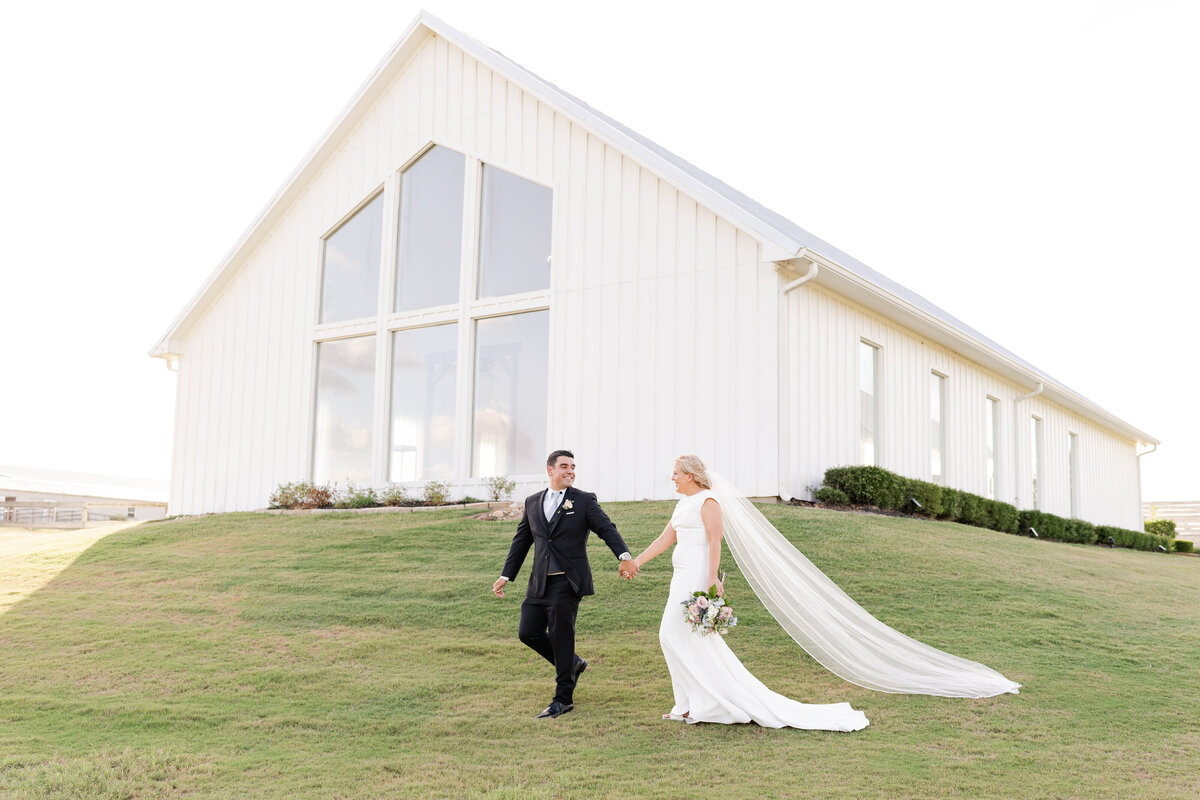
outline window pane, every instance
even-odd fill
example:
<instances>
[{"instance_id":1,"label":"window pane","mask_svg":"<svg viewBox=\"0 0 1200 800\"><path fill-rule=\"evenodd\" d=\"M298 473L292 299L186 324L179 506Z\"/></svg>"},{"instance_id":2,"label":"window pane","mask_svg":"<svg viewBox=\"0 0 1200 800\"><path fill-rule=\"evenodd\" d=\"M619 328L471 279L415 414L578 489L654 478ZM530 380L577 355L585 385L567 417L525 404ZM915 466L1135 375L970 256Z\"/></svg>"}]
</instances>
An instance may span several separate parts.
<instances>
[{"instance_id":1,"label":"window pane","mask_svg":"<svg viewBox=\"0 0 1200 800\"><path fill-rule=\"evenodd\" d=\"M987 398L985 405L985 430L986 444L985 448L987 477L987 497L995 500L996 457L999 437L998 432L998 400Z\"/></svg>"},{"instance_id":2,"label":"window pane","mask_svg":"<svg viewBox=\"0 0 1200 800\"><path fill-rule=\"evenodd\" d=\"M1075 433L1068 433L1068 458L1070 515L1074 518L1078 513L1078 451L1077 444L1078 438Z\"/></svg>"},{"instance_id":3,"label":"window pane","mask_svg":"<svg viewBox=\"0 0 1200 800\"><path fill-rule=\"evenodd\" d=\"M389 481L405 481L454 478L455 395L457 366L457 323L440 326L394 332L393 338L391 421L391 441Z\"/></svg>"},{"instance_id":4,"label":"window pane","mask_svg":"<svg viewBox=\"0 0 1200 800\"><path fill-rule=\"evenodd\" d=\"M931 478L934 483L942 484L945 476L944 467L944 382L945 378L937 373L931 373L930 390L930 400Z\"/></svg>"},{"instance_id":5,"label":"window pane","mask_svg":"<svg viewBox=\"0 0 1200 800\"><path fill-rule=\"evenodd\" d=\"M375 336L364 336L343 340L319 343L318 352L313 481L319 483L352 481L365 484L371 481L371 458Z\"/></svg>"},{"instance_id":6,"label":"window pane","mask_svg":"<svg viewBox=\"0 0 1200 800\"><path fill-rule=\"evenodd\" d=\"M325 240L323 256L323 281L320 322L327 323L374 316L377 312L381 241L383 198L382 194L375 198Z\"/></svg>"},{"instance_id":7,"label":"window pane","mask_svg":"<svg viewBox=\"0 0 1200 800\"><path fill-rule=\"evenodd\" d=\"M876 465L876 449L877 407L876 403L877 349L865 342L860 342L859 355L860 419L860 465Z\"/></svg>"},{"instance_id":8,"label":"window pane","mask_svg":"<svg viewBox=\"0 0 1200 800\"><path fill-rule=\"evenodd\" d=\"M547 289L550 281L552 190L490 166L484 166L483 182L479 297L491 297Z\"/></svg>"},{"instance_id":9,"label":"window pane","mask_svg":"<svg viewBox=\"0 0 1200 800\"><path fill-rule=\"evenodd\" d=\"M1041 441L1041 419L1036 416L1032 417L1030 446L1031 458L1032 491L1033 509L1040 509L1039 502L1039 472Z\"/></svg>"},{"instance_id":10,"label":"window pane","mask_svg":"<svg viewBox=\"0 0 1200 800\"><path fill-rule=\"evenodd\" d=\"M465 171L465 156L448 149L435 146L405 172L401 183L398 269L395 302L395 311L402 311L455 303L458 299Z\"/></svg>"},{"instance_id":11,"label":"window pane","mask_svg":"<svg viewBox=\"0 0 1200 800\"><path fill-rule=\"evenodd\" d=\"M472 476L483 477L540 473L545 458L548 363L548 310L480 320L477 324L475 378L473 454Z\"/></svg>"}]
</instances>

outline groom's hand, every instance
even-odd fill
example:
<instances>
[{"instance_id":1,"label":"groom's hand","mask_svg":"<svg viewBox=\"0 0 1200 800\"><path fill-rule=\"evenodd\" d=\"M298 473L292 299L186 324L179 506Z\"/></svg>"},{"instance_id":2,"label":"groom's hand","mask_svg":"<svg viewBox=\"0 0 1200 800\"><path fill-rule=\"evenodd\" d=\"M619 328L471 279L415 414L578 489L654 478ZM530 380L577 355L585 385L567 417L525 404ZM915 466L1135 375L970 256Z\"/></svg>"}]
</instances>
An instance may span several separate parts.
<instances>
[{"instance_id":1,"label":"groom's hand","mask_svg":"<svg viewBox=\"0 0 1200 800\"><path fill-rule=\"evenodd\" d=\"M503 588L508 581L502 577L496 580L492 590L497 597L503 598L505 595Z\"/></svg>"},{"instance_id":2,"label":"groom's hand","mask_svg":"<svg viewBox=\"0 0 1200 800\"><path fill-rule=\"evenodd\" d=\"M632 559L620 562L618 570L621 576L627 580L632 580L632 578L636 576L639 570L635 562Z\"/></svg>"}]
</instances>

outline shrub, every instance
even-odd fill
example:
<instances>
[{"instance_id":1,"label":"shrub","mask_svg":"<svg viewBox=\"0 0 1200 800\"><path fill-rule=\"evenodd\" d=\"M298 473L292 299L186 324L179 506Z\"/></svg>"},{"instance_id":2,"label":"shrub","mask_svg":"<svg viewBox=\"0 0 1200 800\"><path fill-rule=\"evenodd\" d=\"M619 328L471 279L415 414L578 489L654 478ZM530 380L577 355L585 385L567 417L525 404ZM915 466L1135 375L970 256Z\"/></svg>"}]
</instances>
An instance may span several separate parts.
<instances>
[{"instance_id":1,"label":"shrub","mask_svg":"<svg viewBox=\"0 0 1200 800\"><path fill-rule=\"evenodd\" d=\"M1173 539L1176 534L1176 523L1172 520L1162 520L1157 519L1144 522L1144 532L1155 535Z\"/></svg>"},{"instance_id":2,"label":"shrub","mask_svg":"<svg viewBox=\"0 0 1200 800\"><path fill-rule=\"evenodd\" d=\"M470 504L486 502L484 500L468 495L462 498L459 502L466 504Z\"/></svg>"},{"instance_id":3,"label":"shrub","mask_svg":"<svg viewBox=\"0 0 1200 800\"><path fill-rule=\"evenodd\" d=\"M1097 535L1095 526L1091 523L1077 518L1066 519L1066 528L1067 536L1066 541L1088 544L1094 544L1097 540Z\"/></svg>"},{"instance_id":4,"label":"shrub","mask_svg":"<svg viewBox=\"0 0 1200 800\"><path fill-rule=\"evenodd\" d=\"M334 499L334 492L330 486L301 481L300 482L280 484L269 498L270 507L275 508L293 509L298 508L304 509L323 508L332 507Z\"/></svg>"},{"instance_id":5,"label":"shrub","mask_svg":"<svg viewBox=\"0 0 1200 800\"><path fill-rule=\"evenodd\" d=\"M984 511L986 502L984 498L974 494L963 492L961 496L958 517L958 522L978 527L990 527L988 520Z\"/></svg>"},{"instance_id":6,"label":"shrub","mask_svg":"<svg viewBox=\"0 0 1200 800\"><path fill-rule=\"evenodd\" d=\"M1175 551L1181 553L1193 553L1195 550L1193 542L1183 539L1176 539L1174 542Z\"/></svg>"},{"instance_id":7,"label":"shrub","mask_svg":"<svg viewBox=\"0 0 1200 800\"><path fill-rule=\"evenodd\" d=\"M961 514L963 502L964 492L954 489L948 488L943 490L942 495L942 511L941 518L946 520L957 521L961 518Z\"/></svg>"},{"instance_id":8,"label":"shrub","mask_svg":"<svg viewBox=\"0 0 1200 800\"><path fill-rule=\"evenodd\" d=\"M849 505L850 501L847 495L839 489L828 487L824 487L814 491L814 497L817 502L827 505Z\"/></svg>"},{"instance_id":9,"label":"shrub","mask_svg":"<svg viewBox=\"0 0 1200 800\"><path fill-rule=\"evenodd\" d=\"M934 518L941 516L943 512L943 487L930 482L914 479L909 479L906 486L905 498L903 502L903 510L923 516ZM914 499L920 504L920 508L914 505L909 501Z\"/></svg>"},{"instance_id":10,"label":"shrub","mask_svg":"<svg viewBox=\"0 0 1200 800\"><path fill-rule=\"evenodd\" d=\"M394 507L408 505L412 503L412 499L404 488L394 483L389 482L386 487L379 492L378 499L383 506Z\"/></svg>"},{"instance_id":11,"label":"shrub","mask_svg":"<svg viewBox=\"0 0 1200 800\"><path fill-rule=\"evenodd\" d=\"M1171 550L1170 539L1156 535L1110 526L1099 526L1096 530L1100 543L1109 545L1109 538L1115 546L1146 551L1156 551L1159 545Z\"/></svg>"},{"instance_id":12,"label":"shrub","mask_svg":"<svg viewBox=\"0 0 1200 800\"><path fill-rule=\"evenodd\" d=\"M438 481L430 481L424 486L422 494L425 504L433 506L444 505L447 500L450 488L448 482Z\"/></svg>"},{"instance_id":13,"label":"shrub","mask_svg":"<svg viewBox=\"0 0 1200 800\"><path fill-rule=\"evenodd\" d=\"M320 484L308 484L306 494L298 508L312 509L317 508L327 508L332 507L335 497L335 493L332 486Z\"/></svg>"},{"instance_id":14,"label":"shrub","mask_svg":"<svg viewBox=\"0 0 1200 800\"><path fill-rule=\"evenodd\" d=\"M844 493L852 504L874 506L887 510L899 510L906 501L905 492L906 479L881 468L872 466L842 466L828 469L825 473L824 482L827 487L838 489Z\"/></svg>"},{"instance_id":15,"label":"shrub","mask_svg":"<svg viewBox=\"0 0 1200 800\"><path fill-rule=\"evenodd\" d=\"M269 498L269 508L276 508L291 509L297 507L307 491L307 483L284 483L277 486Z\"/></svg>"},{"instance_id":16,"label":"shrub","mask_svg":"<svg viewBox=\"0 0 1200 800\"><path fill-rule=\"evenodd\" d=\"M1035 530L1039 538L1066 541L1070 541L1067 526L1067 520L1057 516L1036 510L1021 510L1019 514L1018 533L1024 535L1031 535L1030 530Z\"/></svg>"},{"instance_id":17,"label":"shrub","mask_svg":"<svg viewBox=\"0 0 1200 800\"><path fill-rule=\"evenodd\" d=\"M989 515L992 523L990 527L998 531L1013 534L1018 533L1019 523L1019 510L1013 505L999 501L987 500Z\"/></svg>"},{"instance_id":18,"label":"shrub","mask_svg":"<svg viewBox=\"0 0 1200 800\"><path fill-rule=\"evenodd\" d=\"M335 507L348 509L376 507L381 505L374 489L370 487L357 487L350 481L345 489L338 492Z\"/></svg>"},{"instance_id":19,"label":"shrub","mask_svg":"<svg viewBox=\"0 0 1200 800\"><path fill-rule=\"evenodd\" d=\"M503 476L495 476L490 478L486 479L485 483L492 501L496 501L509 498L516 487L516 483Z\"/></svg>"}]
</instances>

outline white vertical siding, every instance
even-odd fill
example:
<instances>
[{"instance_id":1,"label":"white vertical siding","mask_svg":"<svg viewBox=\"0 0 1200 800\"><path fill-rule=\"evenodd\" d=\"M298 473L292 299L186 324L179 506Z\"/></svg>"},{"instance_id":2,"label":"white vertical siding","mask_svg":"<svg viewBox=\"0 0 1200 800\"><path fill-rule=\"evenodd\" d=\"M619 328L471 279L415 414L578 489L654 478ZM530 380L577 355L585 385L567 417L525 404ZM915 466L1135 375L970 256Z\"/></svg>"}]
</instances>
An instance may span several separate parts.
<instances>
[{"instance_id":1,"label":"white vertical siding","mask_svg":"<svg viewBox=\"0 0 1200 800\"><path fill-rule=\"evenodd\" d=\"M1043 452L1040 466L1039 505L1043 511L1070 517L1068 431L1079 434L1079 516L1092 522L1140 529L1136 443L1117 437L1041 396L1013 402L1029 391L819 286L809 284L788 295L789 366L789 491L798 496L808 496L808 488L820 485L826 467L858 463L859 407L857 372L858 344L863 338L880 347L879 429L877 436L880 466L910 477L930 480L930 373L935 370L946 376L946 485L987 496L985 405L988 395L999 399L999 438L996 456L996 499L1027 508L1032 506L1030 427L1033 414L1043 418Z\"/></svg>"},{"instance_id":2,"label":"white vertical siding","mask_svg":"<svg viewBox=\"0 0 1200 800\"><path fill-rule=\"evenodd\" d=\"M231 268L235 277L182 338L171 504L174 513L262 508L275 485L308 477L311 469L314 339L320 283L321 237L382 185L396 186L395 174L433 141L554 189L546 446L575 448L582 486L608 499L666 498L672 494L667 478L674 455L695 451L753 496L779 493L777 291L782 281L756 239L598 137L440 38L432 36L399 74L251 255ZM858 463L858 344L864 338L880 347L878 463L903 474L929 479L929 371L946 374L946 477L951 486L986 495L984 408L988 394L999 399L996 498L1024 506L1030 503L1028 439L1031 413L1044 418L1043 509L1069 515L1066 432L1079 433L1079 512L1085 519L1135 528L1140 524L1135 446L1039 397L1018 402L1022 388L811 282L789 295L786 310L789 360L785 368L788 434L783 478L791 495L806 496L828 466ZM376 381L387 382L387 359L380 359ZM377 479L386 477L386 464L376 463Z\"/></svg>"},{"instance_id":3,"label":"white vertical siding","mask_svg":"<svg viewBox=\"0 0 1200 800\"><path fill-rule=\"evenodd\" d=\"M696 451L752 494L776 494L775 386L776 339L774 295L778 282L772 265L762 263L757 241L639 164L440 38L431 37L312 181L305 192L236 271L228 287L191 329L179 333L183 341L171 503L174 513L261 508L276 484L308 477L310 468L314 325L319 294L321 237L432 140L555 189L547 445L576 448L583 486L609 498L669 497L670 460L682 451Z\"/></svg>"}]
</instances>

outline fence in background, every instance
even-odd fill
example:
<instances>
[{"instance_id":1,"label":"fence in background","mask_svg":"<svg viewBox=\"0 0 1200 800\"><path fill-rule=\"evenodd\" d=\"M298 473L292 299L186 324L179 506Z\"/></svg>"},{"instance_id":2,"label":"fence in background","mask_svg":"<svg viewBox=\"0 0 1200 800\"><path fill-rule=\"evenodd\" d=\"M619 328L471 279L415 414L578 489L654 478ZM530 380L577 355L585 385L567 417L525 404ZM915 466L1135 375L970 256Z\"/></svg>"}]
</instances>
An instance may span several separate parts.
<instances>
[{"instance_id":1,"label":"fence in background","mask_svg":"<svg viewBox=\"0 0 1200 800\"><path fill-rule=\"evenodd\" d=\"M5 501L0 504L0 526L18 527L81 528L89 524L113 521L146 518L138 515L138 509L161 509L163 513L153 516L165 516L167 506L166 502L142 501L115 501L93 502L63 500L59 501Z\"/></svg>"}]
</instances>

